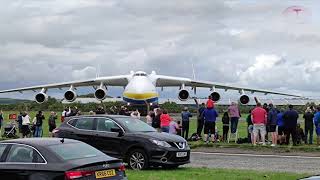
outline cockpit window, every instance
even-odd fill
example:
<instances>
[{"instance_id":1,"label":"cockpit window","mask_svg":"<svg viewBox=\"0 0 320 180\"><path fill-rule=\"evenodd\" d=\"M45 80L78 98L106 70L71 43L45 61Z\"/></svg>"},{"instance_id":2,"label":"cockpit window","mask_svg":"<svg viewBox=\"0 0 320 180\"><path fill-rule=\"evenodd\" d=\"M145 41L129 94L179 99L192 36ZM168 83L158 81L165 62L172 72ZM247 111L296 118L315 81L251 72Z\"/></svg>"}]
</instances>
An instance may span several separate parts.
<instances>
[{"instance_id":1,"label":"cockpit window","mask_svg":"<svg viewBox=\"0 0 320 180\"><path fill-rule=\"evenodd\" d=\"M143 73L137 73L133 76L147 76L147 74Z\"/></svg>"}]
</instances>

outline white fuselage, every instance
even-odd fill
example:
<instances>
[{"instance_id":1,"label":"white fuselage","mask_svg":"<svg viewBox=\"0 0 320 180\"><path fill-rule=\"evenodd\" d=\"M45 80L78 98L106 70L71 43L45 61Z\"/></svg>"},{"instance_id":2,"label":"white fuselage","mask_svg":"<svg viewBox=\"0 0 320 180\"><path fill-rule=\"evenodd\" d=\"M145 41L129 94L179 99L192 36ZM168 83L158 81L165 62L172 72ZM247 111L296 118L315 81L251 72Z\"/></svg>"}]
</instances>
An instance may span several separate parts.
<instances>
[{"instance_id":1,"label":"white fuselage","mask_svg":"<svg viewBox=\"0 0 320 180\"><path fill-rule=\"evenodd\" d=\"M150 75L145 74L147 73L141 72L135 72L137 73L133 74L131 79L129 79L129 82L125 88L124 92L123 93L123 100L129 103L137 104L141 104L152 103L159 101L158 100L159 95L156 90L155 80L152 78L152 74Z\"/></svg>"}]
</instances>

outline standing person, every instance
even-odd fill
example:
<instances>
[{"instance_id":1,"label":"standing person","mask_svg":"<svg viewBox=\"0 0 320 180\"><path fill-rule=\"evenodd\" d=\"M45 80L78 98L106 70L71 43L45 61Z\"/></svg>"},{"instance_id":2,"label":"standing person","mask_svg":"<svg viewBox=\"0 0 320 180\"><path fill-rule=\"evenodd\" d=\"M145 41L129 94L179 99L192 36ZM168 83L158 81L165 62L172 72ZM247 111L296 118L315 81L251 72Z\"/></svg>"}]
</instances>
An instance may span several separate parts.
<instances>
[{"instance_id":1,"label":"standing person","mask_svg":"<svg viewBox=\"0 0 320 180\"><path fill-rule=\"evenodd\" d=\"M21 111L18 116L17 123L18 121L18 126L21 139L23 137L22 128L22 118L23 114Z\"/></svg>"},{"instance_id":2,"label":"standing person","mask_svg":"<svg viewBox=\"0 0 320 180\"><path fill-rule=\"evenodd\" d=\"M45 118L42 112L43 111L39 111L37 115L36 116L35 132L35 137L42 137L42 127L43 121Z\"/></svg>"},{"instance_id":3,"label":"standing person","mask_svg":"<svg viewBox=\"0 0 320 180\"><path fill-rule=\"evenodd\" d=\"M146 117L146 121L148 125L152 126L152 123L155 117L155 113L153 111L149 111L148 115Z\"/></svg>"},{"instance_id":4,"label":"standing person","mask_svg":"<svg viewBox=\"0 0 320 180\"><path fill-rule=\"evenodd\" d=\"M192 117L192 114L188 111L188 107L184 107L184 109L181 114L182 120L182 137L186 139L186 140L188 139L189 127L190 121L190 117Z\"/></svg>"},{"instance_id":5,"label":"standing person","mask_svg":"<svg viewBox=\"0 0 320 180\"><path fill-rule=\"evenodd\" d=\"M215 122L218 115L217 111L213 108L210 109L206 108L203 113L204 121L205 121L204 134L204 140L206 143L207 145L209 142L209 136L208 136L210 133L212 140L212 142L215 142L215 136L214 138L215 132Z\"/></svg>"},{"instance_id":6,"label":"standing person","mask_svg":"<svg viewBox=\"0 0 320 180\"><path fill-rule=\"evenodd\" d=\"M308 107L303 116L303 117L305 121L305 138L304 140L306 145L307 143L312 144L313 142L313 135L314 125L313 121L314 117L314 113L312 111L310 107ZM309 142L308 139L308 133L309 135Z\"/></svg>"},{"instance_id":7,"label":"standing person","mask_svg":"<svg viewBox=\"0 0 320 180\"><path fill-rule=\"evenodd\" d=\"M152 122L152 127L158 130L159 133L161 130L161 123L160 118L162 114L162 110L159 108L158 107L155 111L155 117Z\"/></svg>"},{"instance_id":8,"label":"standing person","mask_svg":"<svg viewBox=\"0 0 320 180\"><path fill-rule=\"evenodd\" d=\"M319 147L320 149L320 105L318 108L317 106L317 111L314 117L314 123L317 136L317 144Z\"/></svg>"},{"instance_id":9,"label":"standing person","mask_svg":"<svg viewBox=\"0 0 320 180\"><path fill-rule=\"evenodd\" d=\"M238 105L234 102L232 102L231 106L229 106L228 110L231 120L231 133L233 134L237 132L238 120L239 122L240 115L240 111Z\"/></svg>"},{"instance_id":10,"label":"standing person","mask_svg":"<svg viewBox=\"0 0 320 180\"><path fill-rule=\"evenodd\" d=\"M254 138L253 135L253 125L251 117L251 114L252 110L249 110L249 113L246 119L247 123L247 128L248 136L247 134L248 140L249 141L247 142L252 143Z\"/></svg>"},{"instance_id":11,"label":"standing person","mask_svg":"<svg viewBox=\"0 0 320 180\"><path fill-rule=\"evenodd\" d=\"M119 115L126 115L125 108L126 107L122 106L120 108Z\"/></svg>"},{"instance_id":12,"label":"standing person","mask_svg":"<svg viewBox=\"0 0 320 180\"><path fill-rule=\"evenodd\" d=\"M273 147L277 145L277 134L276 130L277 124L277 117L278 111L274 108L273 104L269 104L269 110L267 118L268 122L267 120L267 125L269 128L268 127L268 132L270 132L272 136L272 142L271 146Z\"/></svg>"},{"instance_id":13,"label":"standing person","mask_svg":"<svg viewBox=\"0 0 320 180\"><path fill-rule=\"evenodd\" d=\"M261 107L261 103L258 102L256 106L257 107L253 109L251 113L251 117L253 125L253 134L254 134L253 138L253 142L252 142L254 146L256 145L259 134L261 135L261 138L263 145L266 145L265 141L266 129L267 118L267 114L266 110Z\"/></svg>"},{"instance_id":14,"label":"standing person","mask_svg":"<svg viewBox=\"0 0 320 180\"><path fill-rule=\"evenodd\" d=\"M137 119L140 119L140 112L136 109L135 111L131 112L130 116Z\"/></svg>"},{"instance_id":15,"label":"standing person","mask_svg":"<svg viewBox=\"0 0 320 180\"><path fill-rule=\"evenodd\" d=\"M56 124L57 116L55 112L51 112L48 122L49 132L49 136L52 137L52 131L56 128Z\"/></svg>"},{"instance_id":16,"label":"standing person","mask_svg":"<svg viewBox=\"0 0 320 180\"><path fill-rule=\"evenodd\" d=\"M289 110L285 112L283 118L284 118L284 122L286 138L286 142L287 146L289 144L290 136L291 135L294 147L295 146L297 145L297 135L296 133L297 121L299 117L299 114L293 109L293 105L289 105Z\"/></svg>"},{"instance_id":17,"label":"standing person","mask_svg":"<svg viewBox=\"0 0 320 180\"><path fill-rule=\"evenodd\" d=\"M69 109L65 108L62 113L61 116L61 122L62 124L67 116L67 112L68 110Z\"/></svg>"},{"instance_id":18,"label":"standing person","mask_svg":"<svg viewBox=\"0 0 320 180\"><path fill-rule=\"evenodd\" d=\"M198 119L197 126L197 133L200 138L201 136L204 124L204 120L203 115L202 115L205 109L205 103L204 104L203 102L198 110L198 114L197 121Z\"/></svg>"},{"instance_id":19,"label":"standing person","mask_svg":"<svg viewBox=\"0 0 320 180\"><path fill-rule=\"evenodd\" d=\"M106 114L106 112L102 106L100 105L99 105L95 112L95 114Z\"/></svg>"},{"instance_id":20,"label":"standing person","mask_svg":"<svg viewBox=\"0 0 320 180\"><path fill-rule=\"evenodd\" d=\"M283 117L284 113L284 111L282 108L279 113L278 111L277 118L278 133L278 137L280 145L284 144L285 142L286 144L285 132L284 134L285 130Z\"/></svg>"},{"instance_id":21,"label":"standing person","mask_svg":"<svg viewBox=\"0 0 320 180\"><path fill-rule=\"evenodd\" d=\"M227 142L228 138L228 134L230 126L230 120L228 112L225 112L222 118L223 128L223 142Z\"/></svg>"},{"instance_id":22,"label":"standing person","mask_svg":"<svg viewBox=\"0 0 320 180\"><path fill-rule=\"evenodd\" d=\"M22 129L21 127L22 131L22 138L24 138L28 137L28 136L30 133L29 124L30 126L30 119L31 119L27 112L24 112L22 116Z\"/></svg>"},{"instance_id":23,"label":"standing person","mask_svg":"<svg viewBox=\"0 0 320 180\"><path fill-rule=\"evenodd\" d=\"M168 110L163 110L163 112L160 116L160 124L162 132L170 133L169 132L169 128L170 122L172 119L169 115L167 111Z\"/></svg>"}]
</instances>

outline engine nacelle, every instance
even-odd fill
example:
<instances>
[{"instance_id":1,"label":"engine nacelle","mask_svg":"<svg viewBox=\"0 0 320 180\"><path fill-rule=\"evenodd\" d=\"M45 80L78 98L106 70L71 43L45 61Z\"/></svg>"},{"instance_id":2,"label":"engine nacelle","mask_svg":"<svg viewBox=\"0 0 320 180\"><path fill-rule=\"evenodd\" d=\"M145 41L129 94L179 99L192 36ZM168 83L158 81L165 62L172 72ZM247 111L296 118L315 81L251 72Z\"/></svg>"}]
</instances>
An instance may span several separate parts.
<instances>
[{"instance_id":1,"label":"engine nacelle","mask_svg":"<svg viewBox=\"0 0 320 180\"><path fill-rule=\"evenodd\" d=\"M35 100L36 102L40 104L41 104L48 101L48 95L46 93L42 92L41 92L37 94L36 93Z\"/></svg>"},{"instance_id":2,"label":"engine nacelle","mask_svg":"<svg viewBox=\"0 0 320 180\"><path fill-rule=\"evenodd\" d=\"M218 92L215 92L211 93L210 97L211 96L213 101L216 102L218 102L219 101L221 97L219 93Z\"/></svg>"},{"instance_id":3,"label":"engine nacelle","mask_svg":"<svg viewBox=\"0 0 320 180\"><path fill-rule=\"evenodd\" d=\"M104 100L107 96L107 90L104 88L99 88L95 91L94 95L96 99L100 101Z\"/></svg>"},{"instance_id":4,"label":"engine nacelle","mask_svg":"<svg viewBox=\"0 0 320 180\"><path fill-rule=\"evenodd\" d=\"M72 102L76 100L77 96L76 92L72 89L71 89L67 91L66 91L64 95L64 99L68 102Z\"/></svg>"},{"instance_id":5,"label":"engine nacelle","mask_svg":"<svg viewBox=\"0 0 320 180\"><path fill-rule=\"evenodd\" d=\"M183 90L180 91L178 95L178 97L181 101L185 101L189 99L189 92L188 91L183 89Z\"/></svg>"},{"instance_id":6,"label":"engine nacelle","mask_svg":"<svg viewBox=\"0 0 320 180\"><path fill-rule=\"evenodd\" d=\"M249 103L250 101L250 100L249 96L245 95L241 95L240 98L240 103L243 105L245 105Z\"/></svg>"}]
</instances>

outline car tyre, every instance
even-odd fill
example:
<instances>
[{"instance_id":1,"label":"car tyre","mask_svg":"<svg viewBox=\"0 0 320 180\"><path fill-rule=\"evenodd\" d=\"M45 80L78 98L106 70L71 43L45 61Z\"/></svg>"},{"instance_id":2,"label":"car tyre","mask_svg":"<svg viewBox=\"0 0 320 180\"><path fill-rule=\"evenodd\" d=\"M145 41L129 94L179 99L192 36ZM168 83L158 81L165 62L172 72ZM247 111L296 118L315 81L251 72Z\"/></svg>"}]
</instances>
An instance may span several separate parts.
<instances>
[{"instance_id":1,"label":"car tyre","mask_svg":"<svg viewBox=\"0 0 320 180\"><path fill-rule=\"evenodd\" d=\"M146 169L150 166L148 166L149 162L149 159L147 155L144 150L138 149L134 149L132 150L131 150L127 159L129 168L133 169L134 170L141 170Z\"/></svg>"}]
</instances>

